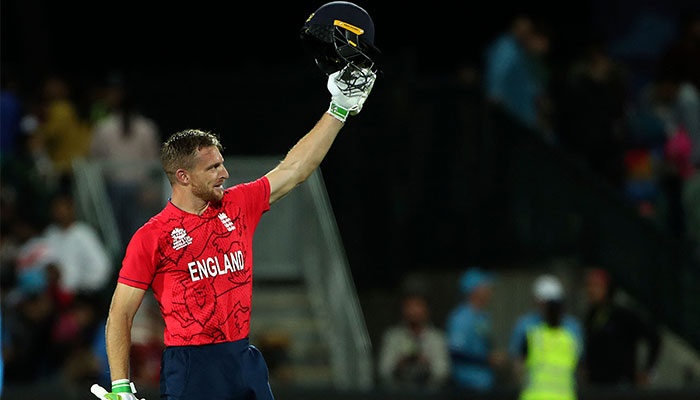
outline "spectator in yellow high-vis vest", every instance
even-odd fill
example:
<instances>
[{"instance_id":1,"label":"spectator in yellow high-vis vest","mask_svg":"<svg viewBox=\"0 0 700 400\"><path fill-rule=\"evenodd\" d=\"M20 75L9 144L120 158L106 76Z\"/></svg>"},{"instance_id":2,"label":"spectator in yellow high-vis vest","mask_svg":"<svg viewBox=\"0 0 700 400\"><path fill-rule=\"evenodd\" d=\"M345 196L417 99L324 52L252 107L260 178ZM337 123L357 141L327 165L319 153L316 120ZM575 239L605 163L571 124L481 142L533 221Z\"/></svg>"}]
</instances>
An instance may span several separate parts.
<instances>
[{"instance_id":1,"label":"spectator in yellow high-vis vest","mask_svg":"<svg viewBox=\"0 0 700 400\"><path fill-rule=\"evenodd\" d=\"M527 374L527 380L519 400L576 400L576 388L575 375L580 353L578 341L570 331L562 326L563 303L561 294L562 290L557 281L552 281L550 285L544 284L549 299L544 304L544 320L539 324L528 329L526 344L523 349Z\"/></svg>"}]
</instances>

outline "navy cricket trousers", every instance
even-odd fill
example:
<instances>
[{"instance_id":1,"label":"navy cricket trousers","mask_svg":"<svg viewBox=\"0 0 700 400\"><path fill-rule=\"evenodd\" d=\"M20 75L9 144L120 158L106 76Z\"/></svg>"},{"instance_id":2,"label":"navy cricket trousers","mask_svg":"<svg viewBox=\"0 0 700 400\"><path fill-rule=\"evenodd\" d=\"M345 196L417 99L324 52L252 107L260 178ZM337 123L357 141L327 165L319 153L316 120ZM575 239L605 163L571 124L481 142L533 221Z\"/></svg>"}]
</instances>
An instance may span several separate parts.
<instances>
[{"instance_id":1,"label":"navy cricket trousers","mask_svg":"<svg viewBox=\"0 0 700 400\"><path fill-rule=\"evenodd\" d=\"M161 400L274 400L269 383L268 369L260 351L249 343L247 338L238 341L205 345L179 346L168 346L162 355L160 386Z\"/></svg>"}]
</instances>

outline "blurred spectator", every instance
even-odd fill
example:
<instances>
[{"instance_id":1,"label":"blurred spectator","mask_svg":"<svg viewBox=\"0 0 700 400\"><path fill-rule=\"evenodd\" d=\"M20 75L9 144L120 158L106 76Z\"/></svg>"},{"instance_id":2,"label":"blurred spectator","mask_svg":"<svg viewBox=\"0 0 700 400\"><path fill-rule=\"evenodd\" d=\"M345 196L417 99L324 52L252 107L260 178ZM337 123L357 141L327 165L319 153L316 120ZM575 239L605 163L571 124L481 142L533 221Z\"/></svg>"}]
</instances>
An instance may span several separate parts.
<instances>
[{"instance_id":1,"label":"blurred spectator","mask_svg":"<svg viewBox=\"0 0 700 400\"><path fill-rule=\"evenodd\" d=\"M2 231L0 238L0 261L2 296L2 306L14 307L28 297L44 292L49 287L48 270L56 260L55 256L47 242L40 234L47 221L22 204L17 204L18 200L16 191L9 187L3 186L0 192L0 203L2 207L0 211L0 227Z\"/></svg>"},{"instance_id":2,"label":"blurred spectator","mask_svg":"<svg viewBox=\"0 0 700 400\"><path fill-rule=\"evenodd\" d=\"M44 235L39 234L46 223L22 204L12 205L13 201L7 198L7 191L3 191L3 213L11 211L10 215L3 215L2 258L2 302L5 327L3 331L3 351L8 368L7 380L13 382L34 382L39 379L64 379L75 382L89 382L96 378L94 356L87 345L94 334L98 302L96 297L86 297L85 293L95 293L92 285L82 283L101 279L101 267L107 264L98 256L92 254L95 239L81 231L81 227L75 223L70 204L66 204L61 194L55 199L53 210L56 226L49 228ZM64 284L64 278L78 275L69 279L80 281L75 284ZM89 265L89 269L82 268L73 274L70 267Z\"/></svg>"},{"instance_id":3,"label":"blurred spectator","mask_svg":"<svg viewBox=\"0 0 700 400\"><path fill-rule=\"evenodd\" d=\"M586 290L590 307L585 318L585 369L590 382L597 385L646 385L658 358L660 343L660 338L656 328L630 309L614 304L610 278L606 271L599 269L592 269L586 277ZM647 345L647 358L641 370L637 370L637 348L641 341Z\"/></svg>"},{"instance_id":4,"label":"blurred spectator","mask_svg":"<svg viewBox=\"0 0 700 400\"><path fill-rule=\"evenodd\" d=\"M542 318L540 322L527 328L521 347L520 353L525 362L527 379L520 396L520 400L576 400L576 369L581 355L579 339L575 337L571 330L563 326L563 290L559 281L550 276L543 276L537 282L538 295L541 306Z\"/></svg>"},{"instance_id":5,"label":"blurred spectator","mask_svg":"<svg viewBox=\"0 0 700 400\"><path fill-rule=\"evenodd\" d=\"M624 73L621 67L612 60L599 44L591 44L586 50L581 60L575 63L569 74L563 91L558 97L557 129L562 143L570 152L581 157L590 169L617 186L623 183L623 147L626 98L626 85Z\"/></svg>"},{"instance_id":6,"label":"blurred spectator","mask_svg":"<svg viewBox=\"0 0 700 400\"><path fill-rule=\"evenodd\" d=\"M21 210L10 216L3 215L2 258L2 309L4 328L2 332L3 338L3 357L7 367L6 378L8 382L31 382L43 376L50 376L57 367L51 355L51 329L57 309L56 303L48 289L49 285L48 271L55 259L45 239L39 236L42 223L32 218L27 218ZM3 197L3 213L11 209Z\"/></svg>"},{"instance_id":7,"label":"blurred spectator","mask_svg":"<svg viewBox=\"0 0 700 400\"><path fill-rule=\"evenodd\" d=\"M135 112L121 76L112 76L103 98L103 104L108 113L95 125L90 152L91 157L106 164L106 178L108 192L119 224L120 234L123 244L128 243L132 234L148 219L147 208L142 205L147 200L151 185L148 180L150 163L155 164L159 157L160 145L157 127L153 121Z\"/></svg>"},{"instance_id":8,"label":"blurred spectator","mask_svg":"<svg viewBox=\"0 0 700 400\"><path fill-rule=\"evenodd\" d=\"M27 295L11 306L3 309L3 323L5 327L3 333L3 357L6 364L6 382L35 382L40 378L46 378L52 376L57 367L54 362L51 350L51 328L54 320L55 310L54 304L48 292L44 291Z\"/></svg>"},{"instance_id":9,"label":"blurred spectator","mask_svg":"<svg viewBox=\"0 0 700 400\"><path fill-rule=\"evenodd\" d=\"M16 192L4 184L0 186L0 296L0 300L4 299L10 289L14 286L15 274L15 268L14 263L18 252L24 241L19 236L15 226L17 221L22 219L17 217Z\"/></svg>"},{"instance_id":10,"label":"blurred spectator","mask_svg":"<svg viewBox=\"0 0 700 400\"><path fill-rule=\"evenodd\" d=\"M87 292L95 292L101 290L112 276L112 267L107 254L95 230L87 224L76 220L72 195L63 192L56 195L51 204L53 219L53 224L46 229L44 236L56 256L60 284L60 288L70 293Z\"/></svg>"},{"instance_id":11,"label":"blurred spectator","mask_svg":"<svg viewBox=\"0 0 700 400\"><path fill-rule=\"evenodd\" d=\"M17 96L18 83L11 74L8 76L8 71L4 71L0 78L0 155L3 159L7 155L13 153L16 148L16 144L20 131L21 111L22 113L20 102Z\"/></svg>"},{"instance_id":12,"label":"blurred spectator","mask_svg":"<svg viewBox=\"0 0 700 400\"><path fill-rule=\"evenodd\" d=\"M18 219L13 222L13 233L22 245L18 250L11 262L13 263L15 278L15 286L8 294L8 302L11 306L27 297L42 293L49 289L50 270L57 261L55 253L46 239L39 235L33 223L22 219Z\"/></svg>"},{"instance_id":13,"label":"blurred spectator","mask_svg":"<svg viewBox=\"0 0 700 400\"><path fill-rule=\"evenodd\" d=\"M628 82L632 96L636 97L641 89L651 80L653 73L653 66L670 43L672 43L678 32L678 15L681 14L679 2L667 1L607 0L596 0L591 2L592 22L597 34L601 35L605 38L606 46L613 58L622 62L626 65L629 76Z\"/></svg>"},{"instance_id":14,"label":"blurred spectator","mask_svg":"<svg viewBox=\"0 0 700 400\"><path fill-rule=\"evenodd\" d=\"M664 191L666 207L666 215L665 222L672 232L683 237L685 233L685 217L682 204L683 183L695 173L695 165L700 165L700 95L692 83L684 78L679 66L668 60L662 60L656 77L653 83L643 92L640 102L641 107L650 115L654 117L663 128L665 139L662 146L664 165L659 172L661 185Z\"/></svg>"},{"instance_id":15,"label":"blurred spectator","mask_svg":"<svg viewBox=\"0 0 700 400\"><path fill-rule=\"evenodd\" d=\"M510 339L509 348L509 356L513 359L517 379L521 382L525 375L525 366L527 355L528 333L544 324L551 326L557 326L566 331L569 337L573 339L576 349L576 359L580 358L583 350L583 334L581 325L575 317L563 313L564 289L558 278L549 274L538 276L533 285L533 295L537 304L537 310L521 316L516 323ZM556 308L556 325L549 324L547 312L554 310ZM558 303L557 307L552 308L552 302Z\"/></svg>"},{"instance_id":16,"label":"blurred spectator","mask_svg":"<svg viewBox=\"0 0 700 400\"><path fill-rule=\"evenodd\" d=\"M26 124L22 123L22 133L17 139L17 149L10 154L3 154L0 171L1 175L3 199L21 203L14 206L15 210L3 216L3 220L7 217L14 217L19 211L23 216L48 221L49 215L46 205L50 200L51 193L56 188L57 180L50 160L44 148L40 138L33 130L25 131L25 129L33 129L30 123Z\"/></svg>"},{"instance_id":17,"label":"blurred spectator","mask_svg":"<svg viewBox=\"0 0 700 400\"><path fill-rule=\"evenodd\" d=\"M2 336L2 354L6 369L4 379L8 382L32 382L42 377L50 376L57 367L51 356L50 332L57 309L56 302L50 290L49 271L56 260L45 239L40 236L41 229L47 222L19 201L24 201L14 188L6 186L4 182L0 194L0 230L0 291L3 323Z\"/></svg>"},{"instance_id":18,"label":"blurred spectator","mask_svg":"<svg viewBox=\"0 0 700 400\"><path fill-rule=\"evenodd\" d=\"M107 79L100 82L92 88L89 98L90 106L90 122L94 127L111 113L118 109L123 100L125 93L125 77L120 71L112 71L107 75Z\"/></svg>"},{"instance_id":19,"label":"blurred spectator","mask_svg":"<svg viewBox=\"0 0 700 400\"><path fill-rule=\"evenodd\" d=\"M548 110L548 100L545 93L547 82L547 72L542 58L546 55L549 49L549 37L542 25L534 22L531 18L522 16L514 19L509 30L496 39L487 49L485 68L485 88L487 97L490 101L502 106L522 123L532 129L549 131Z\"/></svg>"},{"instance_id":20,"label":"blurred spectator","mask_svg":"<svg viewBox=\"0 0 700 400\"><path fill-rule=\"evenodd\" d=\"M87 155L90 142L90 129L84 122L80 120L73 104L69 98L69 89L67 83L56 77L51 77L45 82L43 90L43 98L44 104L39 118L40 122L38 129L39 136L43 142L55 168L59 174L70 174L72 163L75 158Z\"/></svg>"},{"instance_id":21,"label":"blurred spectator","mask_svg":"<svg viewBox=\"0 0 700 400\"><path fill-rule=\"evenodd\" d=\"M443 385L449 376L449 355L444 334L430 323L429 309L424 298L416 293L404 297L402 303L402 322L398 325L390 328L384 333L379 356L379 373L384 383L391 387L437 388Z\"/></svg>"},{"instance_id":22,"label":"blurred spectator","mask_svg":"<svg viewBox=\"0 0 700 400\"><path fill-rule=\"evenodd\" d=\"M448 316L447 327L448 344L452 360L453 381L461 388L482 391L490 390L494 383L494 367L502 366L506 360L506 356L500 352L494 350L491 338L491 327L490 318L486 310L492 296L493 276L477 267L467 269L460 281L460 289L465 297L465 302L456 307Z\"/></svg>"},{"instance_id":23,"label":"blurred spectator","mask_svg":"<svg viewBox=\"0 0 700 400\"><path fill-rule=\"evenodd\" d=\"M650 218L656 217L656 205L658 201L660 190L658 182L658 172L659 166L662 162L662 156L656 148L636 147L627 150L624 155L625 175L624 191L629 201L633 203L638 209L640 215Z\"/></svg>"},{"instance_id":24,"label":"blurred spectator","mask_svg":"<svg viewBox=\"0 0 700 400\"><path fill-rule=\"evenodd\" d=\"M672 159L681 177L686 178L692 174L693 165L700 165L700 96L697 89L691 81L684 77L678 65L674 65L669 62L662 62L659 72L653 83L644 93L642 99L643 105L654 112L664 125L669 141L678 140L682 137L689 139L691 144L687 154L676 154L677 159Z\"/></svg>"},{"instance_id":25,"label":"blurred spectator","mask_svg":"<svg viewBox=\"0 0 700 400\"><path fill-rule=\"evenodd\" d=\"M91 295L78 294L73 300L71 304L58 315L53 325L51 335L53 357L59 360L61 368L61 378L73 383L82 384L86 386L98 379L101 371L99 362L92 350L92 341L97 330L103 330L103 326L98 326L98 313L103 312L99 307L100 303L98 297Z\"/></svg>"}]
</instances>

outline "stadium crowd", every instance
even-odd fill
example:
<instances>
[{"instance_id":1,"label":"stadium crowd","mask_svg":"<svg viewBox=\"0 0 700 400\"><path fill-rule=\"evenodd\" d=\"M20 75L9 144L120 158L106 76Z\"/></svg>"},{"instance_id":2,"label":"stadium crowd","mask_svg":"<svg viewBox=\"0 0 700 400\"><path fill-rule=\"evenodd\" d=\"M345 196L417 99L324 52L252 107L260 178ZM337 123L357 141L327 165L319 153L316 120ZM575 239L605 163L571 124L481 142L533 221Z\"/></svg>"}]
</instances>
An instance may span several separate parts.
<instances>
[{"instance_id":1,"label":"stadium crowd","mask_svg":"<svg viewBox=\"0 0 700 400\"><path fill-rule=\"evenodd\" d=\"M677 28L677 35L661 35L665 21L657 21L647 30L632 30L624 36L608 40L592 39L563 67L556 68L546 61L553 36L545 23L526 17L515 17L510 29L497 38L487 49L483 74L485 94L490 101L500 105L525 125L541 134L544 140L572 155L584 166L620 190L642 215L650 218L676 237L700 242L698 219L700 178L697 172L700 166L700 17L691 13ZM647 48L645 53L639 53L638 43L650 43L652 35L662 43ZM640 13L639 20L647 16Z\"/></svg>"},{"instance_id":2,"label":"stadium crowd","mask_svg":"<svg viewBox=\"0 0 700 400\"><path fill-rule=\"evenodd\" d=\"M616 300L614 283L607 272L599 268L592 268L586 272L582 288L586 295L586 311L581 319L566 310L572 299L567 294L562 281L554 274L542 274L535 279L531 288L533 309L512 321L507 349L499 349L494 344L494 331L489 310L497 277L494 273L478 267L472 267L463 273L458 285L463 300L450 311L446 321L436 324L432 322L426 293L420 291L406 291L401 302L401 320L383 333L378 352L378 373L381 382L389 388L417 388L425 390L450 387L476 392L483 392L506 387L523 387L528 381L530 362L527 354L534 352L528 339L532 331L547 321L554 319L554 325L566 331L574 344L575 365L571 369L571 376L582 385L589 387L626 388L646 388L657 364L661 343L658 327L646 317ZM647 348L645 357L641 356L640 348Z\"/></svg>"},{"instance_id":3,"label":"stadium crowd","mask_svg":"<svg viewBox=\"0 0 700 400\"><path fill-rule=\"evenodd\" d=\"M95 227L79 220L73 184L72 162L79 158L98 158L103 161L158 159L159 135L154 123L129 108L122 75L114 74L92 90L89 112L80 112L71 97L69 83L55 75L46 79L40 93L24 97L12 76L4 73L2 99L2 171L1 220L2 344L6 383L29 383L46 381L87 383L97 381L108 375L104 335L104 328L110 292L113 288L119 261L108 251ZM144 195L138 187L141 171L122 170L109 181L110 199L119 215L122 238L127 240L137 227L138 210L125 209L124 204ZM141 329L136 325L134 355L137 359L135 373L150 383L157 382L162 348L162 327ZM148 311L140 326L147 326L150 320Z\"/></svg>"}]
</instances>

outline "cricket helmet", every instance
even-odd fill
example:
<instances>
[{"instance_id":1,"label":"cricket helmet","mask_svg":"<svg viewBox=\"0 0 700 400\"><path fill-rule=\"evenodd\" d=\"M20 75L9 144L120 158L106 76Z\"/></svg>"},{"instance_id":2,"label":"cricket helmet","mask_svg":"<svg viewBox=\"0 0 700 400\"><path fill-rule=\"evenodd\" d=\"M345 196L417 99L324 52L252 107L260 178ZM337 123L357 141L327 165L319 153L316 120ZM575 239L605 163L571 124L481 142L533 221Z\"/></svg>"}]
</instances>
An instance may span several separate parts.
<instances>
[{"instance_id":1,"label":"cricket helmet","mask_svg":"<svg viewBox=\"0 0 700 400\"><path fill-rule=\"evenodd\" d=\"M367 11L353 3L345 1L335 1L323 5L310 15L301 29L301 41L306 50L311 54L320 70L328 75L344 69L347 71L368 70L375 74L378 70L377 60L381 54L374 44L375 31L373 22Z\"/></svg>"}]
</instances>

